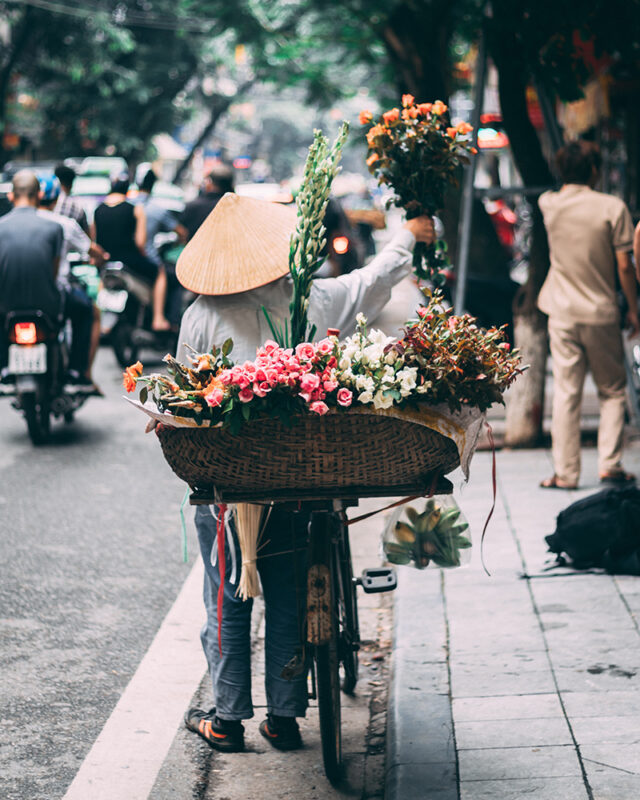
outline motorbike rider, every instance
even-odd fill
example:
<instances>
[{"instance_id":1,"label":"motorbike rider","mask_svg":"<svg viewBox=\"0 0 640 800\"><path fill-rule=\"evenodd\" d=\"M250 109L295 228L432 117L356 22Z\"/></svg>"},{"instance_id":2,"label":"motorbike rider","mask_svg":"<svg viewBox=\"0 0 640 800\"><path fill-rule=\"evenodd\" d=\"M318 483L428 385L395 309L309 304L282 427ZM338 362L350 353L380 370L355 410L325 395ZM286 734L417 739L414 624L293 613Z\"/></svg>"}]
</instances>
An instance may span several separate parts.
<instances>
[{"instance_id":1,"label":"motorbike rider","mask_svg":"<svg viewBox=\"0 0 640 800\"><path fill-rule=\"evenodd\" d=\"M54 209L56 213L74 219L80 226L85 233L89 235L89 225L87 219L86 213L81 204L71 196L72 187L76 176L74 169L62 163L57 165L54 171L55 176L60 182L61 190Z\"/></svg>"},{"instance_id":2,"label":"motorbike rider","mask_svg":"<svg viewBox=\"0 0 640 800\"><path fill-rule=\"evenodd\" d=\"M41 309L55 323L67 318L71 319L72 335L68 374L65 379L65 388L71 391L94 391L93 384L87 375L92 316L91 307L77 301L72 294L57 285L56 281L64 237L61 224L37 214L40 186L37 176L31 171L24 169L14 175L9 198L13 204L13 210L0 219L0 317L12 311ZM6 334L2 323L2 357L6 358Z\"/></svg>"},{"instance_id":3,"label":"motorbike rider","mask_svg":"<svg viewBox=\"0 0 640 800\"><path fill-rule=\"evenodd\" d=\"M128 269L142 279L153 284L153 308L152 331L168 331L171 326L164 313L167 290L166 270L149 259L145 251L147 240L147 223L145 210L142 204L135 205L128 201L127 197L130 181L127 173L120 173L112 179L110 193L95 211L92 231L94 240L109 253L112 260L123 262Z\"/></svg>"},{"instance_id":4,"label":"motorbike rider","mask_svg":"<svg viewBox=\"0 0 640 800\"><path fill-rule=\"evenodd\" d=\"M181 241L186 242L191 239L225 193L234 191L233 170L228 165L220 164L213 168L204 179L199 196L187 204L179 217Z\"/></svg>"},{"instance_id":5,"label":"motorbike rider","mask_svg":"<svg viewBox=\"0 0 640 800\"><path fill-rule=\"evenodd\" d=\"M63 232L63 240L58 273L58 283L68 293L74 296L74 301L91 307L93 319L87 378L91 378L91 370L100 339L100 314L98 308L93 304L86 291L78 282L73 280L69 259L69 252L75 252L89 256L94 264L99 267L109 259L109 254L89 238L75 219L58 213L54 210L60 195L60 183L56 177L51 176L40 180L40 200L38 214L61 225Z\"/></svg>"},{"instance_id":6,"label":"motorbike rider","mask_svg":"<svg viewBox=\"0 0 640 800\"><path fill-rule=\"evenodd\" d=\"M142 205L146 214L147 234L146 255L159 269L164 268L167 275L167 311L170 321L179 321L181 310L181 289L175 277L175 272L171 265L163 263L162 258L155 243L155 238L158 233L167 233L176 232L181 239L184 230L172 213L151 197L152 190L158 179L153 169L148 169L141 178L139 185L138 194L133 203Z\"/></svg>"}]
</instances>

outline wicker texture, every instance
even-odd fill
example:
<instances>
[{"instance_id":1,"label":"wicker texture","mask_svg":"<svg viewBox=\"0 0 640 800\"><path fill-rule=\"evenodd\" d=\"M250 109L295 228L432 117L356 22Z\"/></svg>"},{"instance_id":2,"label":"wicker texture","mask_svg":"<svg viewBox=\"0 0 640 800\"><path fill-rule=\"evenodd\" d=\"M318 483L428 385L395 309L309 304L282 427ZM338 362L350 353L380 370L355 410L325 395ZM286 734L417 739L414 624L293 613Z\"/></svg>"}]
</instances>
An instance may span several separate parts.
<instances>
[{"instance_id":1,"label":"wicker texture","mask_svg":"<svg viewBox=\"0 0 640 800\"><path fill-rule=\"evenodd\" d=\"M459 466L459 454L454 441L422 425L376 414L351 414L342 412L319 417L301 416L290 429L273 419L249 421L237 436L222 428L160 428L158 433L164 456L174 472L194 489L215 486L219 491L244 489L257 491L280 490L348 489L352 487L389 487L423 483L434 473L444 475Z\"/></svg>"}]
</instances>

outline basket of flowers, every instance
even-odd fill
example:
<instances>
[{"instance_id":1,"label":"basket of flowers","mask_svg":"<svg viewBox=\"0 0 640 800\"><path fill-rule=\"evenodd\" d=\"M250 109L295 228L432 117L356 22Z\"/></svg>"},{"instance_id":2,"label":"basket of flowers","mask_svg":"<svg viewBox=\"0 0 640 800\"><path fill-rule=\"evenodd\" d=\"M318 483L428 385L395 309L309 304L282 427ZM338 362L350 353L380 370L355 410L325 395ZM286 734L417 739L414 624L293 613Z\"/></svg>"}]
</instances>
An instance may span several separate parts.
<instances>
[{"instance_id":1,"label":"basket of flowers","mask_svg":"<svg viewBox=\"0 0 640 800\"><path fill-rule=\"evenodd\" d=\"M307 318L310 289L324 243L322 219L347 131L346 124L332 149L317 131L297 201L299 217L289 247L289 272L293 286L289 319L276 324L265 311L273 337L259 348L254 360L233 363L231 339L205 353L192 352L186 364L166 356L168 374L144 375L141 363L129 367L124 378L128 392L140 387L140 406L160 424L155 427L165 458L176 474L194 489L210 497L212 488L228 499L292 499L386 495L429 490L435 479L461 466L466 474L486 408L498 401L520 371L518 354L510 351L503 329L482 330L469 315L453 316L437 290L426 293L426 300L398 339L370 329L361 313L354 333L342 339L333 328L318 342ZM434 117L428 136L447 137L446 147L455 155L457 144Z\"/></svg>"}]
</instances>

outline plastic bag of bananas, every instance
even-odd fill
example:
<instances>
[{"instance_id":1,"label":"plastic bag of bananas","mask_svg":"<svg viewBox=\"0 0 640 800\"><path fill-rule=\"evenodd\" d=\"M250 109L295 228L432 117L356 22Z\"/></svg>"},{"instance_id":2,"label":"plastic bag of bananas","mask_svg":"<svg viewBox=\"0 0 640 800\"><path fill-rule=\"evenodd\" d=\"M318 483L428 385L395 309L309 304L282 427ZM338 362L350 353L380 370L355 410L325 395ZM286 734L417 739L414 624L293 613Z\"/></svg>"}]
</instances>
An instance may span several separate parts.
<instances>
[{"instance_id":1,"label":"plastic bag of bananas","mask_svg":"<svg viewBox=\"0 0 640 800\"><path fill-rule=\"evenodd\" d=\"M431 565L442 568L454 568L469 563L471 556L471 539L469 525L455 500L449 495L439 495L428 499L422 512L411 506L399 507L390 517L383 533L382 546L384 556L389 563L396 565L407 565L422 569Z\"/></svg>"}]
</instances>

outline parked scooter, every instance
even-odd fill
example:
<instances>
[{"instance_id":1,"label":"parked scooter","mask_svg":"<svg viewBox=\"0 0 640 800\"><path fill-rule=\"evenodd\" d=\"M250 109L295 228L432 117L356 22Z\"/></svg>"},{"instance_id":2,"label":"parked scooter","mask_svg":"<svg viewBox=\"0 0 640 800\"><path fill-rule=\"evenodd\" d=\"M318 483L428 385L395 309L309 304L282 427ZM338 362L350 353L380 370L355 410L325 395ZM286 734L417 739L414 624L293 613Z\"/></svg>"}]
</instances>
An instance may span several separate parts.
<instances>
[{"instance_id":1,"label":"parked scooter","mask_svg":"<svg viewBox=\"0 0 640 800\"><path fill-rule=\"evenodd\" d=\"M51 416L63 417L66 422L71 422L76 411L87 401L88 393L82 390L72 391L65 388L64 378L67 373L69 351L66 325L61 326L40 310L32 310L7 313L5 326L8 343L8 364L0 389L0 396L13 398L12 405L15 409L23 412L33 445L45 444L50 435Z\"/></svg>"},{"instance_id":2,"label":"parked scooter","mask_svg":"<svg viewBox=\"0 0 640 800\"><path fill-rule=\"evenodd\" d=\"M102 284L97 297L97 305L101 312L101 335L108 339L118 362L123 369L138 360L141 349L151 349L163 355L167 352L176 352L177 335L175 331L154 331L151 326L152 314L152 286L126 268L122 262L112 261L105 264L102 273Z\"/></svg>"}]
</instances>

